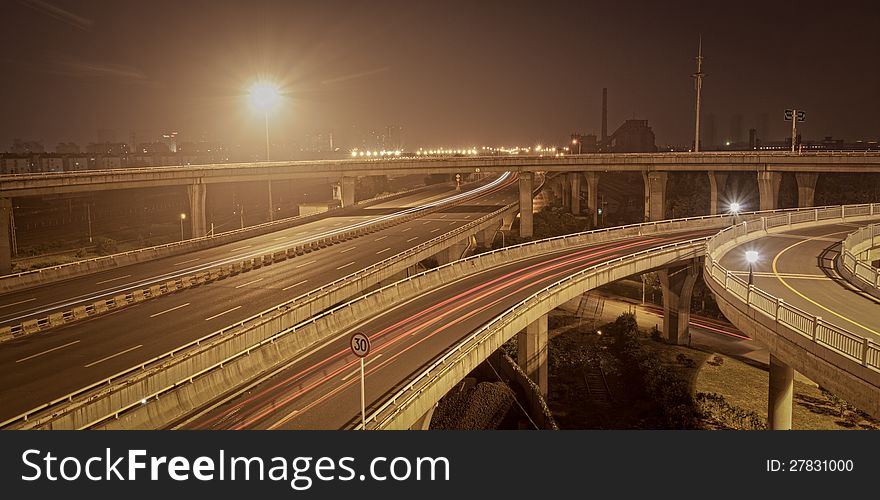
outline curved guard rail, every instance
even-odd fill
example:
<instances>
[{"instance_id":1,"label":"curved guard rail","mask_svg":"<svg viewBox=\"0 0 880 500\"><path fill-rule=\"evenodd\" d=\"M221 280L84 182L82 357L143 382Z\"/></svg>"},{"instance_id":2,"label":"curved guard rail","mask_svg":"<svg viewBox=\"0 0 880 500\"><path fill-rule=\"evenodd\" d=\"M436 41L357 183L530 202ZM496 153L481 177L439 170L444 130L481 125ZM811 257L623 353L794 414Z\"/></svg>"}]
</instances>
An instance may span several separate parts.
<instances>
[{"instance_id":1,"label":"curved guard rail","mask_svg":"<svg viewBox=\"0 0 880 500\"><path fill-rule=\"evenodd\" d=\"M849 234L843 241L838 263L838 268L842 276L855 286L864 291L880 299L880 269L872 265L868 257L869 251L880 246L880 224L872 224Z\"/></svg>"}]
</instances>

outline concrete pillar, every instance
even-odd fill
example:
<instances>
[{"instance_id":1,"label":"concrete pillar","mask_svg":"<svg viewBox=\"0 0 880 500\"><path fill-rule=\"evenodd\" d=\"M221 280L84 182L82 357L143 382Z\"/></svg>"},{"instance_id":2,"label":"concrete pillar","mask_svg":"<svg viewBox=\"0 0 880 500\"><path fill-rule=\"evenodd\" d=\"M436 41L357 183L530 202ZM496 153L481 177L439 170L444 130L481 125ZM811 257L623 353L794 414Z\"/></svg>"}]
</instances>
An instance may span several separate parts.
<instances>
[{"instance_id":1,"label":"concrete pillar","mask_svg":"<svg viewBox=\"0 0 880 500\"><path fill-rule=\"evenodd\" d=\"M206 214L206 199L207 185L199 182L187 186L187 190L190 212L189 216L191 228L191 238L205 237L207 233Z\"/></svg>"},{"instance_id":2,"label":"concrete pillar","mask_svg":"<svg viewBox=\"0 0 880 500\"><path fill-rule=\"evenodd\" d=\"M798 191L798 207L802 208L814 206L815 189L819 173L801 172L795 174Z\"/></svg>"},{"instance_id":3,"label":"concrete pillar","mask_svg":"<svg viewBox=\"0 0 880 500\"><path fill-rule=\"evenodd\" d=\"M12 201L10 198L0 198L0 275L10 274L12 270L11 253L12 248L11 239Z\"/></svg>"},{"instance_id":4,"label":"concrete pillar","mask_svg":"<svg viewBox=\"0 0 880 500\"><path fill-rule=\"evenodd\" d=\"M581 172L568 172L566 175L570 188L570 194L571 198L570 203L570 209L572 214L576 215L580 215L580 204L581 182Z\"/></svg>"},{"instance_id":5,"label":"concrete pillar","mask_svg":"<svg viewBox=\"0 0 880 500\"><path fill-rule=\"evenodd\" d=\"M564 195L564 189L562 184L564 181L561 176L557 176L551 180L549 184L553 197L553 203L558 204L562 199Z\"/></svg>"},{"instance_id":6,"label":"concrete pillar","mask_svg":"<svg viewBox=\"0 0 880 500\"><path fill-rule=\"evenodd\" d=\"M696 258L690 264L660 270L658 274L662 288L663 304L663 331L668 343L676 345L689 345L690 341L689 324L692 293L696 281L700 274L700 267Z\"/></svg>"},{"instance_id":7,"label":"concrete pillar","mask_svg":"<svg viewBox=\"0 0 880 500\"><path fill-rule=\"evenodd\" d=\"M272 182L270 179L267 183L268 187L268 221L270 222L274 221L275 213L273 200L272 189Z\"/></svg>"},{"instance_id":8,"label":"concrete pillar","mask_svg":"<svg viewBox=\"0 0 880 500\"><path fill-rule=\"evenodd\" d=\"M710 200L709 215L715 215L725 211L720 206L719 194L725 190L729 172L713 171L708 171L710 186Z\"/></svg>"},{"instance_id":9,"label":"concrete pillar","mask_svg":"<svg viewBox=\"0 0 880 500\"><path fill-rule=\"evenodd\" d=\"M792 404L794 371L792 367L784 363L771 354L770 356L769 375L768 420L768 428L772 430L791 430L792 416Z\"/></svg>"},{"instance_id":10,"label":"concrete pillar","mask_svg":"<svg viewBox=\"0 0 880 500\"><path fill-rule=\"evenodd\" d=\"M343 207L348 207L354 205L355 201L355 177L343 177L340 179L341 201Z\"/></svg>"},{"instance_id":11,"label":"concrete pillar","mask_svg":"<svg viewBox=\"0 0 880 500\"><path fill-rule=\"evenodd\" d=\"M587 210L592 213L593 227L598 227L598 192L599 172L585 172L584 174L587 184Z\"/></svg>"},{"instance_id":12,"label":"concrete pillar","mask_svg":"<svg viewBox=\"0 0 880 500\"><path fill-rule=\"evenodd\" d=\"M760 201L759 210L775 210L778 206L779 187L782 179L782 174L778 172L762 171L757 173Z\"/></svg>"},{"instance_id":13,"label":"concrete pillar","mask_svg":"<svg viewBox=\"0 0 880 500\"><path fill-rule=\"evenodd\" d=\"M521 172L519 175L519 195L520 223L519 230L521 238L533 237L533 192L534 174L531 172Z\"/></svg>"},{"instance_id":14,"label":"concrete pillar","mask_svg":"<svg viewBox=\"0 0 880 500\"><path fill-rule=\"evenodd\" d=\"M665 219L665 199L666 187L668 176L668 172L643 172L643 176L645 191L645 221L656 221Z\"/></svg>"},{"instance_id":15,"label":"concrete pillar","mask_svg":"<svg viewBox=\"0 0 880 500\"><path fill-rule=\"evenodd\" d=\"M435 404L421 417L410 427L410 430L429 430L432 417L434 412L437 407L437 404Z\"/></svg>"},{"instance_id":16,"label":"concrete pillar","mask_svg":"<svg viewBox=\"0 0 880 500\"><path fill-rule=\"evenodd\" d=\"M480 231L475 235L476 241L476 245L485 248L491 248L498 229L499 228L493 227Z\"/></svg>"},{"instance_id":17,"label":"concrete pillar","mask_svg":"<svg viewBox=\"0 0 880 500\"><path fill-rule=\"evenodd\" d=\"M571 205L571 191L569 182L566 175L560 175L556 177L558 177L561 188L561 192L562 202L563 208L570 209Z\"/></svg>"},{"instance_id":18,"label":"concrete pillar","mask_svg":"<svg viewBox=\"0 0 880 500\"><path fill-rule=\"evenodd\" d=\"M517 359L520 367L539 387L543 396L547 397L548 389L548 315L544 314L527 326L527 328L517 334Z\"/></svg>"}]
</instances>

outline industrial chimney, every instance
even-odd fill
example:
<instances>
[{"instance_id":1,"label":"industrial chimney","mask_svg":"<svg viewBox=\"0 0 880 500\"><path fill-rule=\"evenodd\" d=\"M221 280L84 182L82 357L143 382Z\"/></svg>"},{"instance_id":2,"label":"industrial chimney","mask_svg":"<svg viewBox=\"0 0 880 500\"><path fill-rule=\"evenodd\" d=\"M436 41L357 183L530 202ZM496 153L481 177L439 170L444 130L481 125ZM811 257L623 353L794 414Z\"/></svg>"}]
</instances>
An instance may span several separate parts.
<instances>
[{"instance_id":1,"label":"industrial chimney","mask_svg":"<svg viewBox=\"0 0 880 500\"><path fill-rule=\"evenodd\" d=\"M602 113L601 136L601 143L604 145L607 139L607 88L603 88L602 93Z\"/></svg>"}]
</instances>

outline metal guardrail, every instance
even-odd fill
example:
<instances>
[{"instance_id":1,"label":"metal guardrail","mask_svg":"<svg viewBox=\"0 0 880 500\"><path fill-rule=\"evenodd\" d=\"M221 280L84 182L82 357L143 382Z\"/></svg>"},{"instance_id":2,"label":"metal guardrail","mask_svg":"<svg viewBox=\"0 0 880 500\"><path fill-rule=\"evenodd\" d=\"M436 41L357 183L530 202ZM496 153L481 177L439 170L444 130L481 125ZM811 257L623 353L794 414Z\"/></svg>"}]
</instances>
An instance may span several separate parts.
<instances>
[{"instance_id":1,"label":"metal guardrail","mask_svg":"<svg viewBox=\"0 0 880 500\"><path fill-rule=\"evenodd\" d=\"M840 220L845 221L847 217L880 215L880 204L866 204L798 210L799 214L772 215L756 220L747 221L723 230L708 242L705 261L706 274L749 308L764 315L815 343L876 371L880 371L880 345L866 337L860 336L825 321L819 316L811 314L784 301L736 276L719 264L717 252L723 254L729 246L754 233L764 233L773 228L786 227L796 223Z\"/></svg>"},{"instance_id":2,"label":"metal guardrail","mask_svg":"<svg viewBox=\"0 0 880 500\"><path fill-rule=\"evenodd\" d=\"M201 337L143 362L138 365L118 372L103 379L1 422L0 429L18 422L26 422L37 414L49 411L54 407L70 403L79 398L90 400L112 391L114 386L124 386L126 378L141 374L156 367L167 368L167 363L184 362L193 358L201 351L210 349L218 344L274 321L294 306L306 307L346 285L387 267L392 263L417 254L441 242L470 231L510 210L519 204L513 203L462 226L374 264L245 319ZM210 366L201 367L184 378L161 388L144 398L155 397L174 388L180 384L229 362L239 356L246 355L252 350L296 329L298 325L274 334L240 351L236 354ZM116 409L116 414L139 404L140 400ZM425 211L409 215L413 218L424 216ZM437 210L448 208L449 205L440 205ZM368 233L379 229L367 228ZM112 413L105 418L113 417Z\"/></svg>"},{"instance_id":3,"label":"metal guardrail","mask_svg":"<svg viewBox=\"0 0 880 500\"><path fill-rule=\"evenodd\" d=\"M880 293L880 269L872 265L867 256L868 251L880 246L880 224L872 224L849 234L842 242L842 251L840 257L843 267L849 272L844 278L851 279L857 279Z\"/></svg>"}]
</instances>

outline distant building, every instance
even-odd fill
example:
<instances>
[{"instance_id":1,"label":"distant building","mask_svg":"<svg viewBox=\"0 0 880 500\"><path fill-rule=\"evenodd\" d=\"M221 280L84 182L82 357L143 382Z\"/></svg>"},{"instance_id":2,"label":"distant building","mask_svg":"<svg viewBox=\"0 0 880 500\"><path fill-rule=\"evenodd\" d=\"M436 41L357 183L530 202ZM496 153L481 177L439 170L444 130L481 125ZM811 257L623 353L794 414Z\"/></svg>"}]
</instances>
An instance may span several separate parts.
<instances>
[{"instance_id":1,"label":"distant building","mask_svg":"<svg viewBox=\"0 0 880 500\"><path fill-rule=\"evenodd\" d=\"M17 138L14 140L9 152L16 155L22 155L41 154L45 152L45 148L40 142L34 141L23 141Z\"/></svg>"},{"instance_id":2,"label":"distant building","mask_svg":"<svg viewBox=\"0 0 880 500\"><path fill-rule=\"evenodd\" d=\"M55 150L56 154L66 155L73 154L80 154L80 148L78 144L71 142L60 142L56 145Z\"/></svg>"},{"instance_id":3,"label":"distant building","mask_svg":"<svg viewBox=\"0 0 880 500\"><path fill-rule=\"evenodd\" d=\"M631 119L626 121L610 136L608 146L611 152L656 152L655 136L652 129L648 124L648 120Z\"/></svg>"},{"instance_id":4,"label":"distant building","mask_svg":"<svg viewBox=\"0 0 880 500\"><path fill-rule=\"evenodd\" d=\"M178 132L174 132L166 133L162 135L159 142L163 143L167 147L168 151L173 153L177 152L178 146L177 139L178 141Z\"/></svg>"},{"instance_id":5,"label":"distant building","mask_svg":"<svg viewBox=\"0 0 880 500\"><path fill-rule=\"evenodd\" d=\"M108 142L100 142L98 143L90 143L86 148L86 152L92 155L100 155L123 156L130 154L128 144L124 143Z\"/></svg>"}]
</instances>

